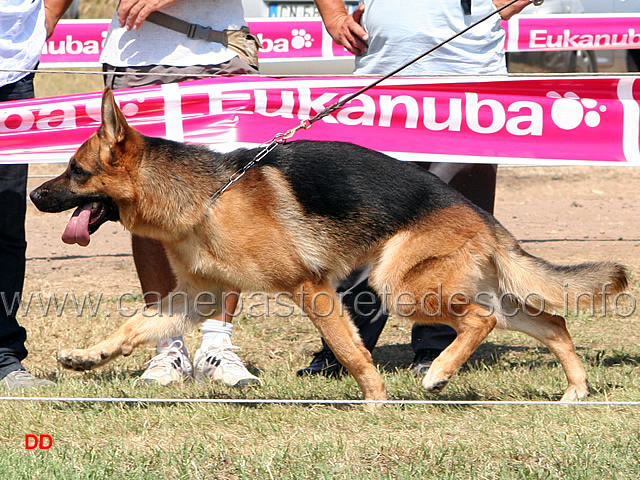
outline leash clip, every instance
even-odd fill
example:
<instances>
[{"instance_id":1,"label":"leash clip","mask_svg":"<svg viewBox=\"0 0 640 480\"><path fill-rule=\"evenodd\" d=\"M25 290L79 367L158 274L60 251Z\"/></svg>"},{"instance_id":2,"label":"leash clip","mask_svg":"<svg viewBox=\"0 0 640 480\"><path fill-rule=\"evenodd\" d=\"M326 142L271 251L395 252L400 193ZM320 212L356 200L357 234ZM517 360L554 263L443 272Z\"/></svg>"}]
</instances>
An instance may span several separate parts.
<instances>
[{"instance_id":1,"label":"leash clip","mask_svg":"<svg viewBox=\"0 0 640 480\"><path fill-rule=\"evenodd\" d=\"M311 122L308 120L303 120L299 125L291 129L290 129L283 133L279 133L274 136L273 141L279 143L279 144L284 143L289 139L294 136L297 131L301 129L309 129L311 126Z\"/></svg>"}]
</instances>

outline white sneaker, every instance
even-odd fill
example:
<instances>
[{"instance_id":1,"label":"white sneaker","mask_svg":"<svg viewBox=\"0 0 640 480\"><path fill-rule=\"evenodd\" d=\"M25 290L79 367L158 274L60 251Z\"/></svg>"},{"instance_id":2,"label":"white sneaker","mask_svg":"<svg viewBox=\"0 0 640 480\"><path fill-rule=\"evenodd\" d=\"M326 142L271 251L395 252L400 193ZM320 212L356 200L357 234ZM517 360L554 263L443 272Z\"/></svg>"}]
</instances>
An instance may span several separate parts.
<instances>
[{"instance_id":1,"label":"white sneaker","mask_svg":"<svg viewBox=\"0 0 640 480\"><path fill-rule=\"evenodd\" d=\"M228 386L235 386L239 387L251 385L262 385L262 381L257 377L249 372L242 361L233 350L237 350L239 347L228 345L224 345L219 347L211 347L206 351L198 350L194 361L195 379L200 382L204 382L205 380L221 382Z\"/></svg>"},{"instance_id":2,"label":"white sneaker","mask_svg":"<svg viewBox=\"0 0 640 480\"><path fill-rule=\"evenodd\" d=\"M193 367L188 357L183 350L183 343L180 341L175 341L163 351L144 364L149 366L139 379L145 383L156 383L165 386L173 382L181 382L190 379L193 375Z\"/></svg>"},{"instance_id":3,"label":"white sneaker","mask_svg":"<svg viewBox=\"0 0 640 480\"><path fill-rule=\"evenodd\" d=\"M0 380L0 390L14 391L19 390L26 390L41 387L46 387L55 386L55 383L45 379L41 379L34 376L25 370L19 369L11 372Z\"/></svg>"}]
</instances>

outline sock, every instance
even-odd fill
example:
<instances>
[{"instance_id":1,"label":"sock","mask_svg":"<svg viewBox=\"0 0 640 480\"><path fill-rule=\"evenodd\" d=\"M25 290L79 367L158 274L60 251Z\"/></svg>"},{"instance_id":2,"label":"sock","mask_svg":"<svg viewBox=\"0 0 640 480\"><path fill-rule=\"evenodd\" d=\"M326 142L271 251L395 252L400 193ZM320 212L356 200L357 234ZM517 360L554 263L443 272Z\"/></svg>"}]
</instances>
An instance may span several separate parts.
<instances>
[{"instance_id":1,"label":"sock","mask_svg":"<svg viewBox=\"0 0 640 480\"><path fill-rule=\"evenodd\" d=\"M172 343L176 341L181 341L182 345L181 349L184 355L188 355L186 347L184 344L184 340L182 336L173 336L175 337L170 337L158 343L156 349L157 353L161 353L169 348Z\"/></svg>"},{"instance_id":2,"label":"sock","mask_svg":"<svg viewBox=\"0 0 640 480\"><path fill-rule=\"evenodd\" d=\"M233 328L233 325L230 323L212 319L208 319L201 325L201 330L203 333L202 343L200 348L204 352L210 348L214 348L226 345L232 345L231 337Z\"/></svg>"}]
</instances>

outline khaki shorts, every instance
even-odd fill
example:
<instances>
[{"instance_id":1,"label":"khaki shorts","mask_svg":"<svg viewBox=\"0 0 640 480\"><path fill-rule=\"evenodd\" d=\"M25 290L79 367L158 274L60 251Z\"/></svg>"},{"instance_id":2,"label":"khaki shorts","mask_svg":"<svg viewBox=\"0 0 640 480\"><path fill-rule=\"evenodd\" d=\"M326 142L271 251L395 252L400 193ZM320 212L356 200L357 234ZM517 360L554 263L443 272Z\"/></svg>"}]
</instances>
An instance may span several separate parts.
<instances>
[{"instance_id":1,"label":"khaki shorts","mask_svg":"<svg viewBox=\"0 0 640 480\"><path fill-rule=\"evenodd\" d=\"M250 33L248 28L246 26L241 30L226 30L227 47L237 53L242 60L256 69L258 69L258 51L262 46L258 37Z\"/></svg>"}]
</instances>

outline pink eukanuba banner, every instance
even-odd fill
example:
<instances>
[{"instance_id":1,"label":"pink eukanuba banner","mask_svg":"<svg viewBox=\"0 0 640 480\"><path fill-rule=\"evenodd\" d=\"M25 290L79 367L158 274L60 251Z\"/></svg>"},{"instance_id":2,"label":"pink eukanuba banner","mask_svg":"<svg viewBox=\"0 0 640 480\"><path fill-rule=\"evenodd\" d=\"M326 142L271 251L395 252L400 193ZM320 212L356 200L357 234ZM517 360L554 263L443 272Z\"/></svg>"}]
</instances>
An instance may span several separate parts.
<instances>
[{"instance_id":1,"label":"pink eukanuba banner","mask_svg":"<svg viewBox=\"0 0 640 480\"><path fill-rule=\"evenodd\" d=\"M503 78L467 78L463 79L401 77L390 79L354 99L344 107L296 134L295 139L338 140L351 142L385 152L404 160L546 165L640 165L640 78L622 77ZM343 77L299 77L275 78L256 76L236 76L116 91L116 98L130 124L147 135L194 143L207 144L218 150L229 150L243 146L256 146L272 139L275 134L287 131L370 82L371 78ZM0 109L0 162L11 163L65 161L100 125L101 93L5 102Z\"/></svg>"}]
</instances>

